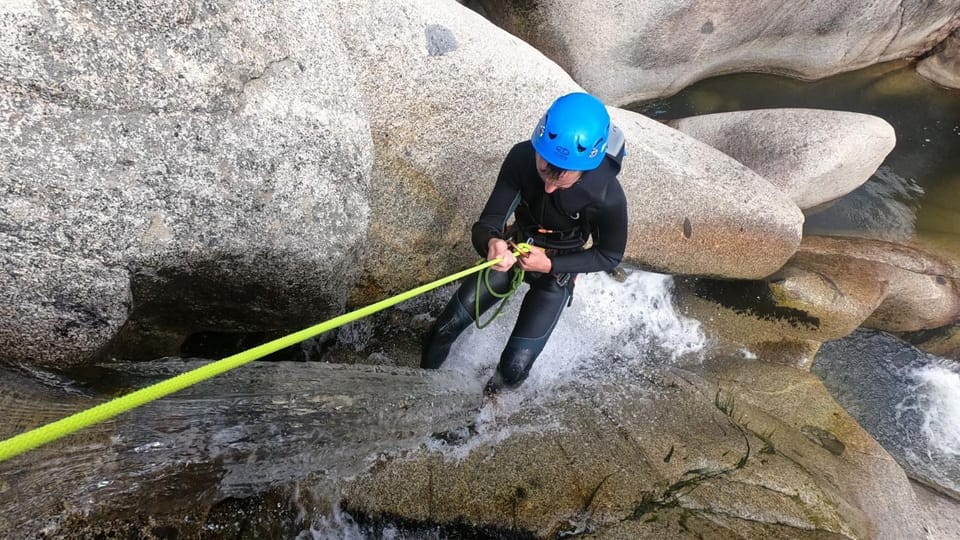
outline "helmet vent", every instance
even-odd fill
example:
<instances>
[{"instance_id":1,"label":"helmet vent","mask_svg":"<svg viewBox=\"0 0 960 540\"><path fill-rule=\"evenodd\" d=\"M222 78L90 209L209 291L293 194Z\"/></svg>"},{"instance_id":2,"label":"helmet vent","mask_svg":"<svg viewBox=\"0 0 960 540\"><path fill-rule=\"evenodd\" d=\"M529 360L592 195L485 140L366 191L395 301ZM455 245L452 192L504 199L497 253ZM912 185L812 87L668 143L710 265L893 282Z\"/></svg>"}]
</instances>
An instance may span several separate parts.
<instances>
[{"instance_id":1,"label":"helmet vent","mask_svg":"<svg viewBox=\"0 0 960 540\"><path fill-rule=\"evenodd\" d=\"M557 139L555 138L559 135L556 133L554 133L548 132L548 136L550 140Z\"/></svg>"}]
</instances>

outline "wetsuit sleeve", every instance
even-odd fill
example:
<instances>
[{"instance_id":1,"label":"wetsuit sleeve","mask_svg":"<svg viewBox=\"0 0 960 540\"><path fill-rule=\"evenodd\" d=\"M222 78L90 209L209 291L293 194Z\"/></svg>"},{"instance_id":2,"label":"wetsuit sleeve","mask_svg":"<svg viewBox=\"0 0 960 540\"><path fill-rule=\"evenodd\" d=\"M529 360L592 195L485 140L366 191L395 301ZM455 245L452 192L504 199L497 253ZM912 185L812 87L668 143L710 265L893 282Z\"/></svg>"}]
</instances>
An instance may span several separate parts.
<instances>
[{"instance_id":1,"label":"wetsuit sleeve","mask_svg":"<svg viewBox=\"0 0 960 540\"><path fill-rule=\"evenodd\" d=\"M592 226L592 247L582 252L556 256L552 258L552 273L558 274L567 273L583 273L612 270L622 261L627 239L627 204L625 195L619 182L614 182L608 189L604 203L599 211L595 214Z\"/></svg>"},{"instance_id":2,"label":"wetsuit sleeve","mask_svg":"<svg viewBox=\"0 0 960 540\"><path fill-rule=\"evenodd\" d=\"M493 190L486 203L477 222L472 226L471 239L476 251L483 257L487 256L489 238L502 238L508 220L513 213L520 201L520 182L519 173L522 169L522 156L516 145L508 154L503 163Z\"/></svg>"}]
</instances>

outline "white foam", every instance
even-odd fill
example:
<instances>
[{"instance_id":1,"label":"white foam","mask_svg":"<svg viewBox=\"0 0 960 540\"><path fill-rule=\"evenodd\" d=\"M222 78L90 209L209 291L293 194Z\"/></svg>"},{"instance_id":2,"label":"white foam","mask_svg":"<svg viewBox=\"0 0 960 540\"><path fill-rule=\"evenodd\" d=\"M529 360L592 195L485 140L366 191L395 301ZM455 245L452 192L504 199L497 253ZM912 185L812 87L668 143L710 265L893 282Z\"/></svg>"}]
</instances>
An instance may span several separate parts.
<instances>
[{"instance_id":1,"label":"white foam","mask_svg":"<svg viewBox=\"0 0 960 540\"><path fill-rule=\"evenodd\" d=\"M510 414L519 410L528 399L529 393L521 391L503 392L496 399L487 401L479 408L474 422L471 428L473 432L465 432L462 440L449 443L431 436L423 441L428 450L440 453L446 461L462 461L469 457L474 450L480 447L495 447L509 438L526 433L542 433L546 431L561 431L563 427L543 416L537 416L537 424L518 424L507 421Z\"/></svg>"},{"instance_id":2,"label":"white foam","mask_svg":"<svg viewBox=\"0 0 960 540\"><path fill-rule=\"evenodd\" d=\"M670 276L634 270L622 284L604 273L584 275L577 282L573 305L564 311L551 337L532 369L528 378L520 388L498 394L495 400L486 402L478 411L475 419L452 444L429 436L423 442L427 449L441 454L448 460L462 460L479 446L494 446L516 434L565 429L559 423L551 420L549 408L540 410L541 403L555 398L558 391L582 388L584 375L615 378L621 383L629 385L632 374L641 383L642 370L649 366L672 362L704 349L706 340L697 321L680 316L674 309L671 300L673 281ZM442 369L457 372L468 385L466 391L479 393L494 371L511 332L527 287L523 286L511 300L501 316L483 330L471 325L458 339ZM525 424L514 414L529 408L537 408L536 424ZM488 320L489 312L481 320Z\"/></svg>"},{"instance_id":3,"label":"white foam","mask_svg":"<svg viewBox=\"0 0 960 540\"><path fill-rule=\"evenodd\" d=\"M960 373L943 366L929 365L915 370L912 375L919 382L914 391L922 392L921 406L924 417L922 428L931 448L949 455L960 455Z\"/></svg>"},{"instance_id":4,"label":"white foam","mask_svg":"<svg viewBox=\"0 0 960 540\"><path fill-rule=\"evenodd\" d=\"M322 515L312 523L309 529L303 530L296 536L295 540L368 540L373 537L383 540L396 540L400 536L397 528L391 524L384 525L382 530L375 531L370 528L359 525L350 514L335 506L328 515Z\"/></svg>"},{"instance_id":5,"label":"white foam","mask_svg":"<svg viewBox=\"0 0 960 540\"><path fill-rule=\"evenodd\" d=\"M552 386L570 377L572 371L583 368L602 369L612 355L641 362L656 353L659 361L665 356L671 361L703 349L706 341L697 321L683 317L676 312L671 302L672 276L634 270L622 284L603 272L580 276L576 286L573 305L563 313L553 333L523 386L528 391ZM510 301L503 314L487 328L480 330L471 325L457 341L444 368L460 371L467 378L476 378L482 384L492 373L498 363L501 352L509 337L527 287L523 286Z\"/></svg>"}]
</instances>

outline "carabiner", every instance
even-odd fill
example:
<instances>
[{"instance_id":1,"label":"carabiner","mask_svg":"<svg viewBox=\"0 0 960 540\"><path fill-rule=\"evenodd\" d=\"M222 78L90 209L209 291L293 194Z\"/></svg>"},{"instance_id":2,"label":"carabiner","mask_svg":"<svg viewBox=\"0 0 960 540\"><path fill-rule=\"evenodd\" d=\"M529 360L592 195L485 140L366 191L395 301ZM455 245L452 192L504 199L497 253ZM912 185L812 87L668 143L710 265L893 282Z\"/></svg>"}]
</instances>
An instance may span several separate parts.
<instances>
[{"instance_id":1,"label":"carabiner","mask_svg":"<svg viewBox=\"0 0 960 540\"><path fill-rule=\"evenodd\" d=\"M532 244L524 242L516 243L512 240L508 240L508 245L513 249L514 255L518 257L522 257L530 253L533 247Z\"/></svg>"}]
</instances>

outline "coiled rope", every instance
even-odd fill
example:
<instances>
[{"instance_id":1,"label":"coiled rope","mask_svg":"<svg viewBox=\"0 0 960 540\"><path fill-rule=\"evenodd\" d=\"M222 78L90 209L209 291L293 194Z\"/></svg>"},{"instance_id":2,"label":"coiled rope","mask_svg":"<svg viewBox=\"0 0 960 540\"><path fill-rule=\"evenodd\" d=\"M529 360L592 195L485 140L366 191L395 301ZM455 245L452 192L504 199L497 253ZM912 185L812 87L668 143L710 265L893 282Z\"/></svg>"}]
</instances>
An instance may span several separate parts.
<instances>
[{"instance_id":1,"label":"coiled rope","mask_svg":"<svg viewBox=\"0 0 960 540\"><path fill-rule=\"evenodd\" d=\"M523 282L525 274L524 270L520 268L515 268L511 270L513 272L511 277L510 286L505 293L497 293L490 284L489 279L491 269L488 267L477 274L477 291L480 290L481 285L485 286L487 290L492 296L501 300L497 308L491 317L485 322L481 324L480 294L475 294L475 324L478 329L482 329L488 326L499 316L505 307L509 299L513 295Z\"/></svg>"}]
</instances>

